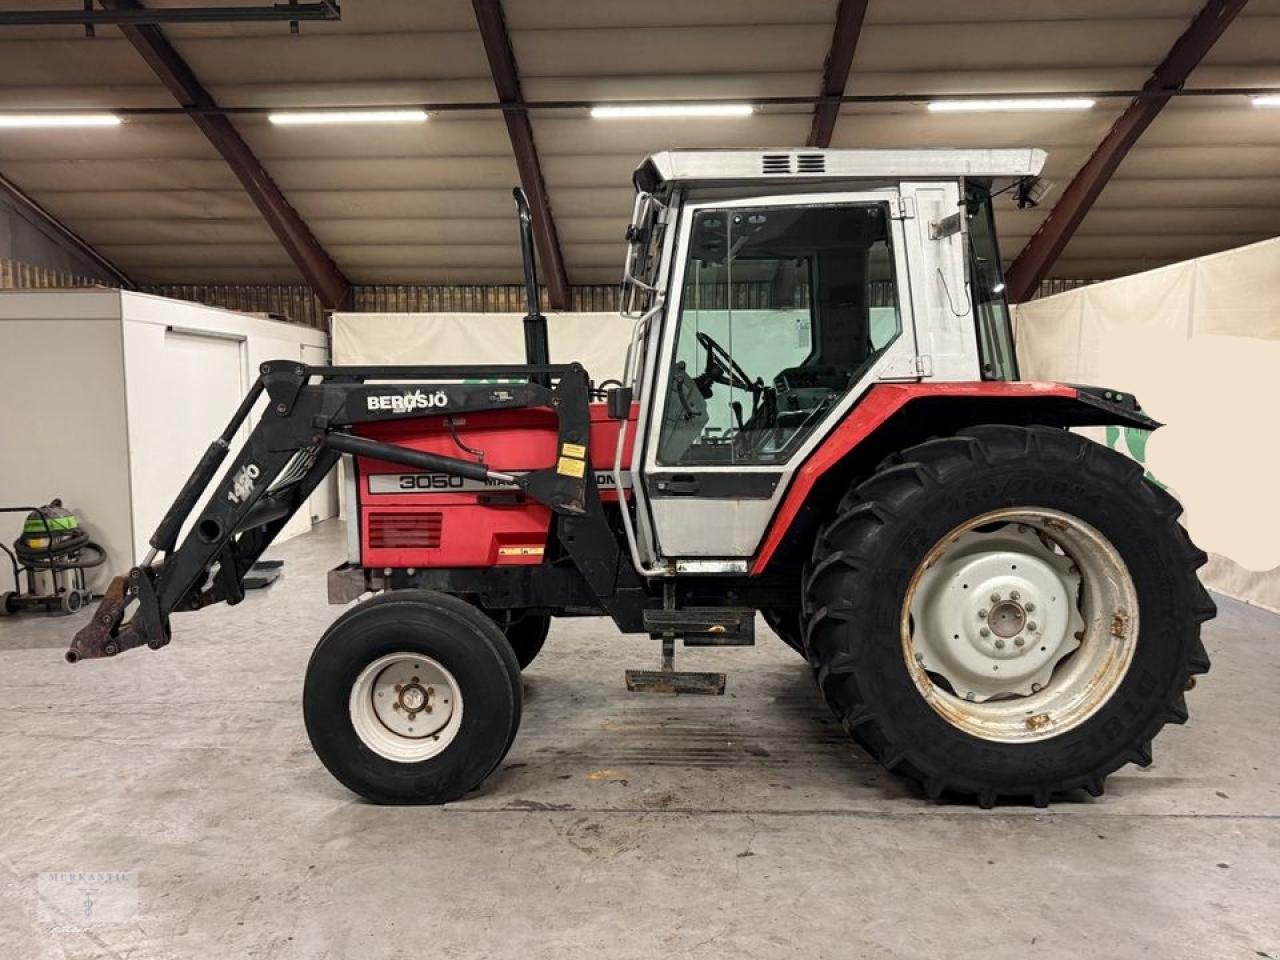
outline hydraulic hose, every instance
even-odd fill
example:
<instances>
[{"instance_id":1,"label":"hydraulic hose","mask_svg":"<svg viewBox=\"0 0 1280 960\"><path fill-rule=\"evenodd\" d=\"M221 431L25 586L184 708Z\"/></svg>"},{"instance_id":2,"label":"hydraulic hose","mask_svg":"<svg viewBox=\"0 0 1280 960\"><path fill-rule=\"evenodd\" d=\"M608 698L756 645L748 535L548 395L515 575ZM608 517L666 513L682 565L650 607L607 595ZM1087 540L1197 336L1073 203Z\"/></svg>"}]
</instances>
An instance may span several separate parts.
<instances>
[{"instance_id":1,"label":"hydraulic hose","mask_svg":"<svg viewBox=\"0 0 1280 960\"><path fill-rule=\"evenodd\" d=\"M56 539L44 548L31 547L23 538L19 538L14 545L16 556L25 567L38 570L49 570L55 565L60 569L90 569L101 565L105 560L105 551L101 546L91 541L86 533L78 533ZM71 557L80 551L89 555ZM54 538L58 536L54 530Z\"/></svg>"}]
</instances>

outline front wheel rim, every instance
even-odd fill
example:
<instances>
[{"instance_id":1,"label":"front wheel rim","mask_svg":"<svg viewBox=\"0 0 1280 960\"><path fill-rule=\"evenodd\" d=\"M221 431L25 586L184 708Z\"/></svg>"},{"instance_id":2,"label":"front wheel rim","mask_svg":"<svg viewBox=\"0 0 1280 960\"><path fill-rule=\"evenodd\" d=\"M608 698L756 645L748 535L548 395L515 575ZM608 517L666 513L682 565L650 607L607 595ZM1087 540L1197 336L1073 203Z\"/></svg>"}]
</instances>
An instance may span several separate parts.
<instances>
[{"instance_id":1,"label":"front wheel rim","mask_svg":"<svg viewBox=\"0 0 1280 960\"><path fill-rule=\"evenodd\" d=\"M464 701L458 683L450 671L431 657L406 651L382 656L365 666L352 684L349 700L349 711L353 729L363 745L383 758L402 763L414 763L429 759L443 752L455 740L461 725Z\"/></svg>"},{"instance_id":2,"label":"front wheel rim","mask_svg":"<svg viewBox=\"0 0 1280 960\"><path fill-rule=\"evenodd\" d=\"M991 511L956 527L928 552L911 579L901 614L902 649L912 680L923 698L946 722L980 739L999 742L1025 742L1049 739L1083 723L1111 699L1130 667L1138 637L1138 603L1132 577L1115 547L1092 525L1058 510L1028 507Z\"/></svg>"}]
</instances>

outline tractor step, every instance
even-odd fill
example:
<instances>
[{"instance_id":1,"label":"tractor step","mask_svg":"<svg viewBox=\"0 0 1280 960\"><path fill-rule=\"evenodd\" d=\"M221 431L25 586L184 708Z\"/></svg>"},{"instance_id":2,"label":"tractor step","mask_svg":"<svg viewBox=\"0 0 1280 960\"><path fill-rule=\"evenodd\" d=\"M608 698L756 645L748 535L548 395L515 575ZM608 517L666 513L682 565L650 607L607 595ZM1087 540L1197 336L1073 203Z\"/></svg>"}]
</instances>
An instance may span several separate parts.
<instances>
[{"instance_id":1,"label":"tractor step","mask_svg":"<svg viewBox=\"0 0 1280 960\"><path fill-rule=\"evenodd\" d=\"M645 610L643 617L645 629L654 637L677 636L683 638L685 647L700 646L745 646L754 645L755 610L751 608L719 607L689 607L685 608Z\"/></svg>"},{"instance_id":2,"label":"tractor step","mask_svg":"<svg viewBox=\"0 0 1280 960\"><path fill-rule=\"evenodd\" d=\"M662 636L662 661L660 670L641 670L629 669L625 671L625 681L628 691L638 693L676 695L723 695L727 678L724 673L680 671L674 669L675 636L669 632Z\"/></svg>"},{"instance_id":3,"label":"tractor step","mask_svg":"<svg viewBox=\"0 0 1280 960\"><path fill-rule=\"evenodd\" d=\"M675 695L723 695L727 676L723 673L665 670L635 670L629 669L624 672L627 690L636 693Z\"/></svg>"}]
</instances>

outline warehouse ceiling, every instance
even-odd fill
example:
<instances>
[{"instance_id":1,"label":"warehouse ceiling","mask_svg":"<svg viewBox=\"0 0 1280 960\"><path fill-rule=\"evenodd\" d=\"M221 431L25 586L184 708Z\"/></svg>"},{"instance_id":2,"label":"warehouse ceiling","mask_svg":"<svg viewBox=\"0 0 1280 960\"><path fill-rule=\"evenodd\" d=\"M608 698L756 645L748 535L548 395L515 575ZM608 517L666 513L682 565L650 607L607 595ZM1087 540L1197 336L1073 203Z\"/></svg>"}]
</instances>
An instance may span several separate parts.
<instances>
[{"instance_id":1,"label":"warehouse ceiling","mask_svg":"<svg viewBox=\"0 0 1280 960\"><path fill-rule=\"evenodd\" d=\"M426 124L278 127L261 115L232 114L234 126L345 277L353 283L509 283L519 280L520 252L509 189L520 180L503 114L490 110L437 112ZM114 129L0 130L0 172L139 283L300 282L302 275L224 160L188 116L131 116ZM818 96L837 11L836 0L647 0L643 3L503 0L507 26L526 101ZM1130 90L1140 88L1203 4L1203 0L918 0L909 4L870 0L845 94L948 94ZM343 0L341 22L303 24L295 37L285 24L164 25L164 34L220 107L398 105L455 101L493 103L497 95L471 1ZM1174 98L1132 149L1049 273L1049 277L1098 280L1251 242L1280 232L1280 110L1256 109L1246 96ZM569 280L572 284L611 283L619 278L623 230L631 209L630 172L646 153L667 148L795 146L806 143L813 105L763 106L752 116L731 118L597 119L582 108L528 113ZM1006 259L1016 255L1129 101L1112 97L1083 112L930 114L922 102L842 105L832 147L1043 146L1049 153L1047 174L1059 185L1039 210L1002 209L1000 226ZM118 28L61 26L0 28L0 109L174 107L173 97ZM1188 79L1188 87L1280 87L1280 0L1252 0ZM0 11L41 7L39 0L3 0ZM79 6L58 0L49 9Z\"/></svg>"}]
</instances>

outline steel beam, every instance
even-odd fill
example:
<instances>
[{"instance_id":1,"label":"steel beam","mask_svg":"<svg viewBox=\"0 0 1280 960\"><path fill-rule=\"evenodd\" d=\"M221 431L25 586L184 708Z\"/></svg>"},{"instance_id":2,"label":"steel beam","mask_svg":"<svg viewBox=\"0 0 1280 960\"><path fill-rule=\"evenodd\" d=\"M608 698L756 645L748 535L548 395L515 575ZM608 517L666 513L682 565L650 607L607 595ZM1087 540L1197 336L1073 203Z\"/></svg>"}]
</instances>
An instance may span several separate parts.
<instances>
[{"instance_id":1,"label":"steel beam","mask_svg":"<svg viewBox=\"0 0 1280 960\"><path fill-rule=\"evenodd\" d=\"M839 0L832 41L824 66L821 96L825 98L843 97L852 63L866 14L868 0ZM815 107L807 146L824 148L829 147L840 108L840 101L823 100Z\"/></svg>"},{"instance_id":2,"label":"steel beam","mask_svg":"<svg viewBox=\"0 0 1280 960\"><path fill-rule=\"evenodd\" d=\"M1135 98L1116 121L1096 149L1065 190L1057 203L1005 273L1009 300L1020 303L1032 297L1129 151L1243 8L1248 0L1209 0L1174 44L1143 87L1143 96Z\"/></svg>"},{"instance_id":3,"label":"steel beam","mask_svg":"<svg viewBox=\"0 0 1280 960\"><path fill-rule=\"evenodd\" d=\"M110 106L72 107L0 108L0 118L53 113L70 115L112 113L122 117L184 116L201 113L208 114L260 116L278 112L419 110L433 114L526 111L532 112L579 111L601 106L626 106L739 104L757 107L816 106L822 104L892 104L917 106L934 100L1008 100L1082 98L1095 100L1116 99L1211 99L1280 96L1280 87L1200 87L1150 92L1140 89L1047 90L993 91L979 93L921 92L906 94L853 94L837 97L817 95L770 96L735 98L715 97L611 100L607 99L556 99L503 102L495 100L473 101L401 101L377 104L339 102L322 105L311 103L198 107L192 106Z\"/></svg>"},{"instance_id":4,"label":"steel beam","mask_svg":"<svg viewBox=\"0 0 1280 960\"><path fill-rule=\"evenodd\" d=\"M127 8L96 10L0 10L0 26L140 24L258 22L292 22L342 19L337 0L326 2L286 4L282 3L266 6L211 6L193 7Z\"/></svg>"},{"instance_id":5,"label":"steel beam","mask_svg":"<svg viewBox=\"0 0 1280 960\"><path fill-rule=\"evenodd\" d=\"M340 309L348 304L352 286L271 178L227 117L220 113L191 113L192 120L227 163L308 284L328 309ZM160 29L154 25L120 25L120 30L178 102L185 107L216 109L216 103ZM99 0L105 8L137 10L143 6L136 0Z\"/></svg>"},{"instance_id":6,"label":"steel beam","mask_svg":"<svg viewBox=\"0 0 1280 960\"><path fill-rule=\"evenodd\" d=\"M498 97L504 107L503 113L523 189L530 204L536 248L548 294L549 307L563 310L569 305L570 291L559 240L527 110L524 103L517 67L500 0L473 0L473 6Z\"/></svg>"}]
</instances>

